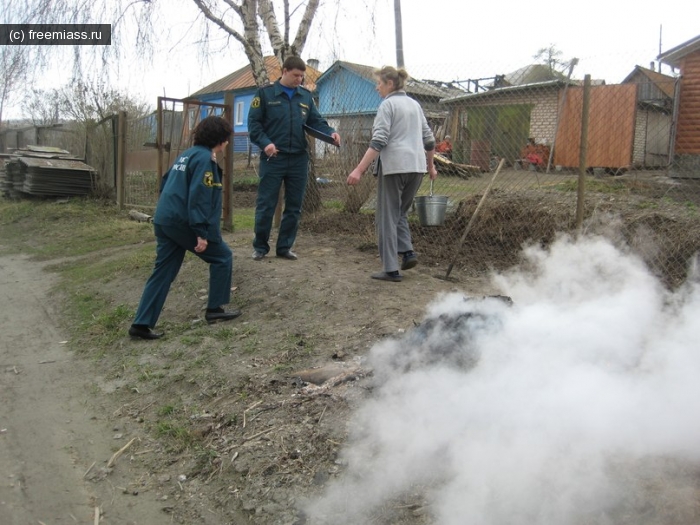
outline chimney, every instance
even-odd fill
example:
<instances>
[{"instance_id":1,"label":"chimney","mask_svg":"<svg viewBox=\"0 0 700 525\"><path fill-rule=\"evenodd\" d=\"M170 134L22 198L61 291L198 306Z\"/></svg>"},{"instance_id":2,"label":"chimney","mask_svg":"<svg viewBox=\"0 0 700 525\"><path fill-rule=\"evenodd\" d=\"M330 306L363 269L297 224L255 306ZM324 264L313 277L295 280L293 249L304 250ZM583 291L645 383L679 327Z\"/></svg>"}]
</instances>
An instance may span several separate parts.
<instances>
[{"instance_id":1,"label":"chimney","mask_svg":"<svg viewBox=\"0 0 700 525\"><path fill-rule=\"evenodd\" d=\"M307 65L312 68L318 70L319 68L319 60L317 59L308 59L306 62Z\"/></svg>"}]
</instances>

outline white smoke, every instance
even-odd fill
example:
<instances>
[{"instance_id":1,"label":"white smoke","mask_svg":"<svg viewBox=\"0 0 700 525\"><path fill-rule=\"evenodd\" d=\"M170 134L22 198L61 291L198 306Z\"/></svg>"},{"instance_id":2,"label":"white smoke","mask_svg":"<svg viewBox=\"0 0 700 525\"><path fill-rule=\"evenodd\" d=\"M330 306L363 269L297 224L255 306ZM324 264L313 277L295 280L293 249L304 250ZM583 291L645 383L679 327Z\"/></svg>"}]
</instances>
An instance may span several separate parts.
<instances>
[{"instance_id":1,"label":"white smoke","mask_svg":"<svg viewBox=\"0 0 700 525\"><path fill-rule=\"evenodd\" d=\"M693 284L674 294L667 292L638 259L615 248L603 238L589 237L573 242L563 237L547 250L531 247L524 251L525 262L515 270L494 277L494 285L514 303L496 299L474 300L455 293L439 297L429 306L424 324L402 339L380 342L369 355L377 383L370 400L355 414L343 458L348 468L329 485L323 497L307 506L308 523L343 525L379 522L369 518L405 502L409 508L422 507L439 525L554 525L632 523L671 523L662 513L674 511L673 523L699 523L698 487L678 487L679 465L700 465L700 294ZM666 489L674 479L674 494ZM643 514L659 521L642 521Z\"/></svg>"}]
</instances>

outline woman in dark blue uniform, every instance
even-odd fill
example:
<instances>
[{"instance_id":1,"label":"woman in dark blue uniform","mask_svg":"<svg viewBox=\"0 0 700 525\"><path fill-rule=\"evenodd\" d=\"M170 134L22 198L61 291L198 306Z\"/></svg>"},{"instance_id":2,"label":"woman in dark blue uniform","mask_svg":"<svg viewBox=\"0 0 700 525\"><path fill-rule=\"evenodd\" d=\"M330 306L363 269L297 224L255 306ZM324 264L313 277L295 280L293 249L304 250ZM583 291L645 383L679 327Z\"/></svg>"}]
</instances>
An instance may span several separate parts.
<instances>
[{"instance_id":1,"label":"woman in dark blue uniform","mask_svg":"<svg viewBox=\"0 0 700 525\"><path fill-rule=\"evenodd\" d=\"M154 217L154 230L157 242L155 267L145 286L134 321L129 330L130 336L146 339L158 339L164 334L153 331L167 297L171 285L178 273L188 250L209 264L209 295L205 318L208 323L230 320L242 315L240 310L226 311L223 307L230 302L233 256L231 250L222 238L220 228L222 209L222 172L216 161L215 155L224 149L232 134L232 127L224 118L211 116L202 120L193 130L194 146L182 153L166 175Z\"/></svg>"},{"instance_id":2,"label":"woman in dark blue uniform","mask_svg":"<svg viewBox=\"0 0 700 525\"><path fill-rule=\"evenodd\" d=\"M336 145L340 145L340 137L321 115L316 107L310 91L302 87L306 65L300 57L292 56L284 61L281 78L273 84L259 88L251 104L248 119L250 141L261 149L258 192L256 201L254 249L253 258L260 261L270 251L269 240L281 185L285 184L285 205L276 243L276 256L295 261L298 257L291 249L296 238L307 181L309 161L306 136L303 128L304 124L333 137Z\"/></svg>"}]
</instances>

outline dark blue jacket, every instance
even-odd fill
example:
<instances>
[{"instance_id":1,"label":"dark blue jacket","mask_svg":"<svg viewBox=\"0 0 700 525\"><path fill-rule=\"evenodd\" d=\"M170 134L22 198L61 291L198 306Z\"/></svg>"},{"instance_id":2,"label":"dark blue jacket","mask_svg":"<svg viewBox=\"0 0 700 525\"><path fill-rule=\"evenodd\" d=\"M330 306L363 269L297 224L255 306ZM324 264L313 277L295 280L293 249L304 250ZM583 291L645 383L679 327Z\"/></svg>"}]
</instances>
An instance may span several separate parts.
<instances>
[{"instance_id":1,"label":"dark blue jacket","mask_svg":"<svg viewBox=\"0 0 700 525\"><path fill-rule=\"evenodd\" d=\"M249 139L262 150L273 142L281 154L296 154L307 153L307 141L303 127L304 123L315 129L330 135L335 131L320 114L312 98L311 92L305 88L299 86L290 100L278 81L272 84L258 89L252 101L248 117Z\"/></svg>"},{"instance_id":2,"label":"dark blue jacket","mask_svg":"<svg viewBox=\"0 0 700 525\"><path fill-rule=\"evenodd\" d=\"M222 211L222 171L212 158L212 151L204 146L193 146L182 153L165 176L153 221L159 225L190 228L198 237L215 242L221 242L220 224Z\"/></svg>"}]
</instances>

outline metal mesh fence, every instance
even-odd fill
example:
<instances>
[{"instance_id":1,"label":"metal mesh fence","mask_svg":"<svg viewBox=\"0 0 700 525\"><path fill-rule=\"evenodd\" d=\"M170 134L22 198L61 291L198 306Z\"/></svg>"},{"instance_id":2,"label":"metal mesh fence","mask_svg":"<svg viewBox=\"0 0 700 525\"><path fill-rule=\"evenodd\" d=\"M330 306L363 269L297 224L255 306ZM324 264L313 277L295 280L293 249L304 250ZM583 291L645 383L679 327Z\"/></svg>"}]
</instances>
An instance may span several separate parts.
<instances>
[{"instance_id":1,"label":"metal mesh fence","mask_svg":"<svg viewBox=\"0 0 700 525\"><path fill-rule=\"evenodd\" d=\"M98 174L98 190L101 195L112 196L116 185L116 146L115 139L117 131L117 115L106 118L90 127L86 135L86 162L96 170Z\"/></svg>"},{"instance_id":2,"label":"metal mesh fence","mask_svg":"<svg viewBox=\"0 0 700 525\"><path fill-rule=\"evenodd\" d=\"M521 71L521 79L504 75L478 81L452 82L412 79L405 88L408 94L420 102L438 141L451 137L452 150L437 157L438 178L432 186L426 176L409 217L416 251L423 260L446 268L451 264L474 273L510 266L517 261L522 247L529 242L547 246L558 234L583 232L604 234L633 249L666 284L677 287L686 277L689 263L700 246L700 225L696 208L700 202L700 170L694 162L678 155L683 143L677 125L679 79L639 66L619 84L611 84L591 79L589 88L579 79L537 68ZM374 113L361 115L336 113L327 116L346 142L338 153L324 148L315 164L315 178L324 204L316 212L303 217L302 226L311 231L337 231L358 236L358 244L375 242L373 216L376 181L366 173L359 188L349 188L344 181L367 148ZM340 108L362 106L342 99L342 89L333 94Z\"/></svg>"},{"instance_id":3,"label":"metal mesh fence","mask_svg":"<svg viewBox=\"0 0 700 525\"><path fill-rule=\"evenodd\" d=\"M170 167L181 152L191 146L191 133L195 126L204 118L211 115L223 115L225 108L220 104L211 104L175 99L159 98L160 109L144 117L129 117L127 121L126 144L125 205L133 207L153 208L157 201L160 176ZM247 133L234 139L248 145ZM158 147L159 141L162 145L160 160ZM238 155L238 162L233 165L242 163L242 156Z\"/></svg>"},{"instance_id":4,"label":"metal mesh fence","mask_svg":"<svg viewBox=\"0 0 700 525\"><path fill-rule=\"evenodd\" d=\"M126 153L124 189L124 204L134 208L151 208L155 207L158 195L157 190L158 179L157 168L157 153L156 144L157 122L154 114L137 118L127 114L126 131ZM163 119L172 127L172 114L167 112Z\"/></svg>"},{"instance_id":5,"label":"metal mesh fence","mask_svg":"<svg viewBox=\"0 0 700 525\"><path fill-rule=\"evenodd\" d=\"M584 75L557 73L542 65L488 78L454 80L450 73L437 70L413 73L406 92L420 102L438 142L449 136L452 149L437 156L438 179L431 185L426 176L409 217L415 248L422 262L444 268L451 265L474 274L517 263L522 247L530 242L546 246L559 234L602 233L636 252L669 287L677 286L685 280L689 265L700 245L700 165L698 153L684 146L683 129L678 127L680 78L638 66L617 84L593 79L584 87ZM342 136L342 148L311 141L312 159L301 227L303 234L331 233L362 248L376 245L374 222L376 179L367 173L358 186L348 187L346 179L369 145L374 116L380 100L374 91L373 68L346 64L347 80L335 82L333 92L319 90L319 109ZM128 122L126 205L154 207L157 199L158 165L156 145L157 114ZM165 171L179 152L189 146L190 131L202 117L221 109L164 99L162 109L164 155L160 164ZM233 221L253 213L257 175L257 149L250 146L246 132L234 136L233 189ZM358 88L358 78L368 86Z\"/></svg>"}]
</instances>

